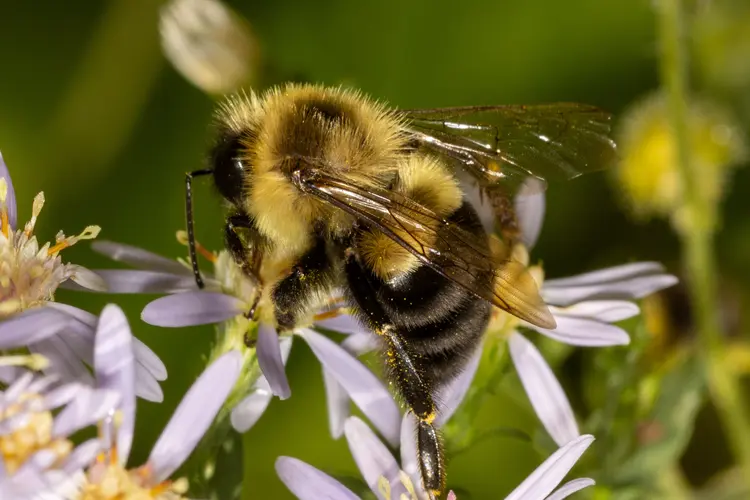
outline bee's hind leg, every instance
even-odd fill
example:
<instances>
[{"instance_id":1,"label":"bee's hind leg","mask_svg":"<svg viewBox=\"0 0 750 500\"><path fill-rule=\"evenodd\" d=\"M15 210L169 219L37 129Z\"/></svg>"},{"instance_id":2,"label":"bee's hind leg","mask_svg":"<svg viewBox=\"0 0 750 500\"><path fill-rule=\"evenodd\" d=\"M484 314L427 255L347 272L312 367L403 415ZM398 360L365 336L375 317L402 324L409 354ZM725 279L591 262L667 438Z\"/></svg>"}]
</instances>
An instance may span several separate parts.
<instances>
[{"instance_id":1,"label":"bee's hind leg","mask_svg":"<svg viewBox=\"0 0 750 500\"><path fill-rule=\"evenodd\" d=\"M386 344L386 361L390 377L395 383L410 409L418 419L417 434L418 461L424 488L437 498L445 488L446 475L442 445L438 432L434 424L436 416L436 407L432 395L433 389L420 365L418 356L414 354L408 343L393 325L388 315L378 301L374 284L366 271L361 267L354 252L348 251L346 255L345 269L349 290L354 300L363 313L363 317Z\"/></svg>"}]
</instances>

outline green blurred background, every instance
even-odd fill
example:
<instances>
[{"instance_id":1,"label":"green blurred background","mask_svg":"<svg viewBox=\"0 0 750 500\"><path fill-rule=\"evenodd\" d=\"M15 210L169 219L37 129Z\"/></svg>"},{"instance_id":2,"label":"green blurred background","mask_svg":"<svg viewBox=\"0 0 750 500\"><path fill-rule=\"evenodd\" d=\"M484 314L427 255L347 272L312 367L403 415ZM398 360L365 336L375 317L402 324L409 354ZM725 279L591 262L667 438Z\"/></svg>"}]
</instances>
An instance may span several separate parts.
<instances>
[{"instance_id":1,"label":"green blurred background","mask_svg":"<svg viewBox=\"0 0 750 500\"><path fill-rule=\"evenodd\" d=\"M161 54L157 24L160 2L144 0L4 2L0 4L0 148L13 176L22 221L29 217L32 195L43 189L48 200L37 230L42 239L52 239L59 228L71 234L92 223L103 227L101 238L130 243L173 257L185 253L173 236L183 225L183 172L202 167L214 102L175 72ZM268 72L258 79L269 84L289 78L353 86L401 108L580 100L618 113L657 85L655 25L651 4L648 0L410 1L384 0L373 2L284 0L273 2L235 0L229 3L252 24ZM543 259L548 277L560 276L633 260L660 260L679 275L679 246L666 221L634 222L621 207L612 178L605 173L549 187L546 225L534 256ZM291 454L330 472L357 475L345 442L329 438L320 370L306 346L298 342L287 365L294 397L285 402L275 401L251 434L252 476L245 479L253 498L290 498L273 471L274 457ZM136 334L159 354L169 369L163 405L140 402L133 464L142 462L176 404L202 368L212 337L211 328L162 330L139 321L139 311L152 297L107 297L61 291L59 298L97 313L110 300L124 306ZM450 460L450 485L470 491L474 499L504 496L543 459L527 442L499 435ZM749 173L745 168L733 175L718 245L723 284L739 304L747 304L750 269ZM689 479L698 483L727 456L709 407L698 421L703 442L686 461ZM537 424L529 404L522 398L496 397L482 410L483 421L532 432ZM200 240L211 249L221 246L221 205L206 184L196 187L196 225ZM93 268L114 266L82 244L64 254L67 259ZM574 402L579 385L573 368L562 377Z\"/></svg>"}]
</instances>

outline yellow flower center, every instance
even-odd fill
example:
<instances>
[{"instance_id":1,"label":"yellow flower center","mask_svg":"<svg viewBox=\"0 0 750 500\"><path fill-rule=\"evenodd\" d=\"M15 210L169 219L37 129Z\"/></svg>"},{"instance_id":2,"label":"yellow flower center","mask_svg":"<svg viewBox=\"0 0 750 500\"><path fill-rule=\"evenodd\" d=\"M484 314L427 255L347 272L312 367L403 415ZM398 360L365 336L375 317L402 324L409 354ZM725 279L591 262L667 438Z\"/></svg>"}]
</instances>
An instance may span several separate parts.
<instances>
[{"instance_id":1,"label":"yellow flower center","mask_svg":"<svg viewBox=\"0 0 750 500\"><path fill-rule=\"evenodd\" d=\"M81 487L77 500L183 500L188 488L188 482L184 478L173 481L166 481L154 486L150 485L151 472L148 466L128 471L115 460L107 459L106 455L100 455L97 462L87 470L86 481Z\"/></svg>"},{"instance_id":2,"label":"yellow flower center","mask_svg":"<svg viewBox=\"0 0 750 500\"><path fill-rule=\"evenodd\" d=\"M54 245L46 243L40 247L33 232L39 215L45 203L44 193L40 193L34 198L31 218L25 225L24 230L16 230L10 226L7 203L8 186L5 178L0 178L0 319L24 310L41 305L45 302L54 300L54 294L59 284L75 275L75 266L63 264L59 254L63 249L73 246L79 241L95 238L101 229L97 226L89 226L76 236L65 236L63 232L58 232Z\"/></svg>"},{"instance_id":3,"label":"yellow flower center","mask_svg":"<svg viewBox=\"0 0 750 500\"><path fill-rule=\"evenodd\" d=\"M73 448L73 444L67 439L53 437L52 433L54 418L50 411L35 411L31 408L42 401L41 395L24 393L11 405L0 410L0 421L6 421L11 418L18 416L21 423L10 432L0 435L0 451L6 471L10 474L15 473L26 461L32 455L43 450L50 452L56 457L55 464L59 464L69 455Z\"/></svg>"}]
</instances>

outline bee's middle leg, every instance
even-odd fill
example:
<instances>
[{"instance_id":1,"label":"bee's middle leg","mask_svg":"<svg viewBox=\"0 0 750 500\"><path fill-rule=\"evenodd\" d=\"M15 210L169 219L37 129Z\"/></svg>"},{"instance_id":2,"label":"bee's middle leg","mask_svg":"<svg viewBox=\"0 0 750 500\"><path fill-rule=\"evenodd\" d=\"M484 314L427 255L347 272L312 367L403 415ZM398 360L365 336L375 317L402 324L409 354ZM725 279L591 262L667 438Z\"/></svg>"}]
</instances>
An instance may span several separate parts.
<instances>
[{"instance_id":1,"label":"bee's middle leg","mask_svg":"<svg viewBox=\"0 0 750 500\"><path fill-rule=\"evenodd\" d=\"M333 285L335 273L335 267L330 256L326 242L323 238L317 238L310 249L293 265L290 273L275 285L272 294L272 299L275 306L275 314L278 325L281 329L290 329L294 327L300 315L304 313L311 304L312 300L320 291L330 289Z\"/></svg>"}]
</instances>

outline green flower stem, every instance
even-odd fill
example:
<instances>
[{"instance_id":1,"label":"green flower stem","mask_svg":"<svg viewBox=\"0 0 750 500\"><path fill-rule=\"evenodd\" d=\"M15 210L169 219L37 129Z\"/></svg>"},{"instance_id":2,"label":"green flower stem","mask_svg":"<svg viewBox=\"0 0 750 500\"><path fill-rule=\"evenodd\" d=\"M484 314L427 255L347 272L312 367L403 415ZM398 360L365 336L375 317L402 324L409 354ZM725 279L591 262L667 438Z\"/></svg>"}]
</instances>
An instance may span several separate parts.
<instances>
[{"instance_id":1,"label":"green flower stem","mask_svg":"<svg viewBox=\"0 0 750 500\"><path fill-rule=\"evenodd\" d=\"M683 0L658 0L661 60L660 64L662 83L666 92L684 193L683 209L687 222L678 227L684 250L691 297L695 313L696 324L711 398L716 406L728 441L737 460L750 482L750 419L741 391L739 382L726 363L726 350L718 313L716 271L713 250L713 240L717 208L700 190L701 177L691 159L689 139L687 98L688 90L688 79Z\"/></svg>"}]
</instances>

